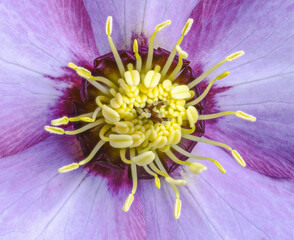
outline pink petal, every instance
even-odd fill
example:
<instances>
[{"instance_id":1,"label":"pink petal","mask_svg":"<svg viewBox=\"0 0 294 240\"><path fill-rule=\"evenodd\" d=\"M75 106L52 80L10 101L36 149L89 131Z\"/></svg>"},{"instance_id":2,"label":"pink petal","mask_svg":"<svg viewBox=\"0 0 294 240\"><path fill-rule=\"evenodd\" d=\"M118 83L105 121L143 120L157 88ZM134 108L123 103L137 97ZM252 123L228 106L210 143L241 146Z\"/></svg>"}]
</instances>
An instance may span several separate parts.
<instances>
[{"instance_id":1,"label":"pink petal","mask_svg":"<svg viewBox=\"0 0 294 240\"><path fill-rule=\"evenodd\" d=\"M66 75L65 68L68 62L92 62L98 53L96 49L87 13L81 1L67 2L57 1L52 2L28 1L21 4L17 1L7 1L2 3L0 9L1 23L0 30L2 38L0 44L1 51L0 56L1 78L0 77L1 90L0 94L1 98L0 108L6 110L1 113L2 127L0 141L0 156L5 156L16 153L33 145L48 136L43 130L43 126L52 119L52 110L48 110L54 105L65 89L72 85L63 82Z\"/></svg>"},{"instance_id":2,"label":"pink petal","mask_svg":"<svg viewBox=\"0 0 294 240\"><path fill-rule=\"evenodd\" d=\"M140 44L146 44L147 40L154 30L155 26L166 20L171 20L172 24L161 32L156 38L155 45L171 50L177 40L180 36L182 29L197 1L190 0L185 2L185 4L175 4L172 0L156 1L134 1L130 0L124 1L96 1L86 0L85 5L89 14L98 50L101 54L108 53L110 49L105 31L105 24L108 16L113 16L113 26L112 37L117 49L129 49L133 46L132 38L138 38Z\"/></svg>"},{"instance_id":3,"label":"pink petal","mask_svg":"<svg viewBox=\"0 0 294 240\"><path fill-rule=\"evenodd\" d=\"M226 64L208 78L211 79L218 74L227 70L232 73L229 77L218 82L214 91L216 95L212 98L207 99L207 104L210 106L216 103L213 108L207 107L207 113L232 110L241 110L257 117L257 122L253 124L228 117L223 118L215 122L207 120L206 133L207 137L226 143L239 150L250 167L261 173L271 176L278 177L293 178L294 163L292 157L294 151L291 145L294 139L293 130L294 116L292 91L294 87L293 80L293 73L291 69L294 59L293 36L293 29L294 19L290 17L294 7L292 1L262 1L248 2L248 1L208 3L201 1L193 11L191 15L196 21L191 30L194 34L189 34L189 42L184 42L183 48L188 50L192 64L200 63L205 70L235 51L244 50L246 55L241 58Z\"/></svg>"}]
</instances>

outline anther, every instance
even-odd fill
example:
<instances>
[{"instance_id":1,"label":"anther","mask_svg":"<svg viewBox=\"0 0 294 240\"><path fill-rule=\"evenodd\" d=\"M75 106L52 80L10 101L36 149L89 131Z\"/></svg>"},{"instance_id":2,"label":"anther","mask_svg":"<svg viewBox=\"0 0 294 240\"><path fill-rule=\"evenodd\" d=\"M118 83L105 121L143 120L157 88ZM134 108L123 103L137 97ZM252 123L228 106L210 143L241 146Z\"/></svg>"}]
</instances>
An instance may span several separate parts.
<instances>
[{"instance_id":1,"label":"anther","mask_svg":"<svg viewBox=\"0 0 294 240\"><path fill-rule=\"evenodd\" d=\"M152 34L149 40L149 46L147 58L145 70L148 71L151 69L152 62L153 58L153 45L154 39L157 33L158 32L162 30L166 27L170 25L172 21L168 20L160 24L155 27L155 31Z\"/></svg>"}]
</instances>

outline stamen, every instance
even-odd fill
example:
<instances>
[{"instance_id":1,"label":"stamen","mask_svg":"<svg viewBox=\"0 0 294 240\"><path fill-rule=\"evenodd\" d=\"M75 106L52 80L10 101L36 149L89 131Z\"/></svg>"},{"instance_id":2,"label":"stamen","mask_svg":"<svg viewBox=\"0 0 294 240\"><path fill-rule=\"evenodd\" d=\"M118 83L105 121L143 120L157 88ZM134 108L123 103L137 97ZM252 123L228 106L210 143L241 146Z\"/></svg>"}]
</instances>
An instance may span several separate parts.
<instances>
[{"instance_id":1,"label":"stamen","mask_svg":"<svg viewBox=\"0 0 294 240\"><path fill-rule=\"evenodd\" d=\"M226 77L231 73L227 71L219 75L209 83L209 84L203 93L196 99L186 104L186 106L190 106L195 105L204 99L208 93L212 86L215 82L216 81L222 79Z\"/></svg>"},{"instance_id":2,"label":"stamen","mask_svg":"<svg viewBox=\"0 0 294 240\"><path fill-rule=\"evenodd\" d=\"M218 168L222 173L226 173L226 171L221 164L217 161L209 157L205 157L192 154L179 147L178 145L172 145L172 149L173 148L177 151L183 155L187 156L186 157L202 160L207 160L213 162Z\"/></svg>"},{"instance_id":3,"label":"stamen","mask_svg":"<svg viewBox=\"0 0 294 240\"><path fill-rule=\"evenodd\" d=\"M105 137L105 133L112 128L112 125L110 124L105 124L100 131L99 134L100 139L104 140L105 141L110 141L109 137Z\"/></svg>"},{"instance_id":4,"label":"stamen","mask_svg":"<svg viewBox=\"0 0 294 240\"><path fill-rule=\"evenodd\" d=\"M244 53L243 51L239 51L239 52L234 53L230 55L224 60L220 62L211 68L209 69L197 78L195 79L190 83L188 85L190 89L197 85L198 84L214 71L221 66L226 62L232 61L244 55Z\"/></svg>"},{"instance_id":5,"label":"stamen","mask_svg":"<svg viewBox=\"0 0 294 240\"><path fill-rule=\"evenodd\" d=\"M72 63L69 63L68 66L76 71L77 74L85 79L95 87L99 90L106 95L109 95L109 91L103 86L97 82L91 79L91 72L84 68L78 66Z\"/></svg>"},{"instance_id":6,"label":"stamen","mask_svg":"<svg viewBox=\"0 0 294 240\"><path fill-rule=\"evenodd\" d=\"M180 46L181 43L184 37L189 31L190 30L193 23L193 19L190 18L186 23L183 29L182 28L181 36L176 43L167 60L164 67L163 68L161 72L162 76L162 78L164 78L169 69L176 54L177 48L176 50L176 46Z\"/></svg>"},{"instance_id":7,"label":"stamen","mask_svg":"<svg viewBox=\"0 0 294 240\"><path fill-rule=\"evenodd\" d=\"M155 184L158 189L160 189L161 185L160 182L160 178L159 180L158 175L150 170L146 164L144 167L143 165L143 167L147 173L153 176L154 176Z\"/></svg>"},{"instance_id":8,"label":"stamen","mask_svg":"<svg viewBox=\"0 0 294 240\"><path fill-rule=\"evenodd\" d=\"M56 127L49 126L45 126L44 129L49 132L52 133L58 134L60 135L64 134L69 135L75 135L81 133L99 125L103 123L104 123L104 119L101 118L96 121L92 123L90 123L76 130L70 131L65 131L64 129Z\"/></svg>"},{"instance_id":9,"label":"stamen","mask_svg":"<svg viewBox=\"0 0 294 240\"><path fill-rule=\"evenodd\" d=\"M180 185L186 185L186 181L181 179L174 179L170 177L167 177L165 178L166 182L167 182L171 184Z\"/></svg>"},{"instance_id":10,"label":"stamen","mask_svg":"<svg viewBox=\"0 0 294 240\"><path fill-rule=\"evenodd\" d=\"M65 116L62 117L57 119L55 119L51 121L51 125L56 126L65 125L69 123L69 118Z\"/></svg>"},{"instance_id":11,"label":"stamen","mask_svg":"<svg viewBox=\"0 0 294 240\"><path fill-rule=\"evenodd\" d=\"M256 120L257 119L253 116L245 113L241 111L233 112L235 111L224 111L226 112L222 112L213 114L204 115L200 115L198 119L200 120L204 120L213 119L227 115L234 115L244 120L249 121L255 122Z\"/></svg>"},{"instance_id":12,"label":"stamen","mask_svg":"<svg viewBox=\"0 0 294 240\"><path fill-rule=\"evenodd\" d=\"M181 211L181 201L178 197L175 202L174 214L174 218L177 219L180 217Z\"/></svg>"},{"instance_id":13,"label":"stamen","mask_svg":"<svg viewBox=\"0 0 294 240\"><path fill-rule=\"evenodd\" d=\"M77 169L79 166L87 164L95 155L104 144L105 142L102 140L100 140L96 146L94 148L87 158L86 158L78 163L73 163L60 168L59 168L58 172L60 173L64 173Z\"/></svg>"},{"instance_id":14,"label":"stamen","mask_svg":"<svg viewBox=\"0 0 294 240\"><path fill-rule=\"evenodd\" d=\"M154 39L157 33L162 30L166 27L170 25L172 21L168 20L160 24L155 27L155 31L152 34L149 40L149 46L147 59L146 64L145 70L146 72L150 70L151 68L153 57L153 45Z\"/></svg>"},{"instance_id":15,"label":"stamen","mask_svg":"<svg viewBox=\"0 0 294 240\"><path fill-rule=\"evenodd\" d=\"M177 52L178 50L179 58L178 63L176 67L173 71L169 76L168 79L172 80L177 76L181 69L183 64L183 59L185 59L189 56L188 55L185 51L184 52L178 44L176 47Z\"/></svg>"},{"instance_id":16,"label":"stamen","mask_svg":"<svg viewBox=\"0 0 294 240\"><path fill-rule=\"evenodd\" d=\"M141 72L142 64L142 60L140 54L139 56L138 48L138 44L136 39L135 38L133 46L133 50L135 54L136 60L136 69L140 72Z\"/></svg>"},{"instance_id":17,"label":"stamen","mask_svg":"<svg viewBox=\"0 0 294 240\"><path fill-rule=\"evenodd\" d=\"M143 153L132 158L131 159L133 162L139 166L142 166L150 164L155 158L155 155L153 151L147 151Z\"/></svg>"},{"instance_id":18,"label":"stamen","mask_svg":"<svg viewBox=\"0 0 294 240\"><path fill-rule=\"evenodd\" d=\"M132 163L131 165L131 169L133 185L132 191L129 195L125 202L123 206L123 211L126 212L129 210L134 199L134 194L136 193L137 185L137 169L136 164ZM134 148L130 149L130 153L131 159L134 156Z\"/></svg>"},{"instance_id":19,"label":"stamen","mask_svg":"<svg viewBox=\"0 0 294 240\"><path fill-rule=\"evenodd\" d=\"M124 149L120 149L120 156L121 160L127 164L130 164L135 163L133 161L129 160L125 157L126 153L126 148L122 148Z\"/></svg>"},{"instance_id":20,"label":"stamen","mask_svg":"<svg viewBox=\"0 0 294 240\"><path fill-rule=\"evenodd\" d=\"M195 174L199 174L204 171L207 170L207 167L201 164L202 163L195 162L193 163L189 166L189 170L193 173Z\"/></svg>"},{"instance_id":21,"label":"stamen","mask_svg":"<svg viewBox=\"0 0 294 240\"><path fill-rule=\"evenodd\" d=\"M106 33L108 37L109 44L115 59L117 65L119 69L120 73L123 78L125 70L125 69L121 59L116 48L110 35L111 35L112 31L112 18L110 15L107 19L106 26Z\"/></svg>"},{"instance_id":22,"label":"stamen","mask_svg":"<svg viewBox=\"0 0 294 240\"><path fill-rule=\"evenodd\" d=\"M193 141L201 142L213 145L222 147L230 151L235 160L242 166L245 167L246 165L245 161L243 159L237 151L232 149L231 147L223 143L202 138L191 135L183 134L182 137Z\"/></svg>"},{"instance_id":23,"label":"stamen","mask_svg":"<svg viewBox=\"0 0 294 240\"><path fill-rule=\"evenodd\" d=\"M187 166L191 165L191 163L186 161L183 161L179 159L169 150L170 151L165 152L168 157L176 163L180 165L189 165Z\"/></svg>"},{"instance_id":24,"label":"stamen","mask_svg":"<svg viewBox=\"0 0 294 240\"><path fill-rule=\"evenodd\" d=\"M102 108L102 114L105 119L112 123L116 123L120 121L120 115L114 110L106 105L103 105Z\"/></svg>"}]
</instances>

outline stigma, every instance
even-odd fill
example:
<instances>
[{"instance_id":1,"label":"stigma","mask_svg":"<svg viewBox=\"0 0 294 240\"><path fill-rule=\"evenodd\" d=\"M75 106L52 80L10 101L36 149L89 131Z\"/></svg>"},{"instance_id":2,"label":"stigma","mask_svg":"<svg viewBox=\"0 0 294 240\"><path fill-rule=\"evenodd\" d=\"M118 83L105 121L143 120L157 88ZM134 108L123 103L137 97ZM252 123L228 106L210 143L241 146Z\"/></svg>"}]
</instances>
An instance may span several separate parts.
<instances>
[{"instance_id":1,"label":"stigma","mask_svg":"<svg viewBox=\"0 0 294 240\"><path fill-rule=\"evenodd\" d=\"M156 26L154 31L150 36L147 56L140 55L138 42L134 39L133 50L134 62L125 64L116 48L111 36L112 32L112 17L108 17L106 23L106 34L117 68L118 75L117 79L109 79L104 76L94 75L91 71L69 62L68 67L72 69L96 89L98 93L95 97L95 109L91 112L71 117L64 116L51 121L51 126L45 126L45 130L54 134L65 135L72 135L81 134L94 128L97 133L97 142L87 157L78 163L73 163L59 168L58 173L64 173L69 172L89 163L102 148L106 144L119 153L121 163L130 167L133 186L131 192L122 206L122 210L128 212L134 200L138 182L138 169L141 168L154 179L155 186L160 190L161 184L161 178L165 180L175 192L175 199L174 218L179 219L181 211L181 202L178 187L186 184L186 180L174 178L168 171L160 156L165 156L174 164L187 166L188 170L194 174L199 174L208 169L202 161L211 161L223 173L227 172L218 161L207 156L196 156L178 145L184 139L195 142L201 142L221 147L229 151L238 164L245 168L246 163L237 151L224 143L218 142L200 137L195 135L196 125L199 121L203 121L228 115L232 115L243 120L254 122L257 118L241 111L229 111L204 115L197 107L207 95L214 83L227 77L231 73L226 71L214 78L202 93L197 95L194 88L219 67L242 56L244 51L233 53L198 77L186 84L182 84L176 80L180 76L184 62L188 55L180 46L182 41L190 30L193 23L192 19L188 20L181 31L181 35L171 51L165 63L160 65L154 61L154 50L153 45L156 35L172 23L168 20ZM82 127L72 130L66 130L60 126L69 124L71 122L82 122ZM179 154L193 160L185 161L179 158ZM178 54L176 66L172 65L177 54Z\"/></svg>"}]
</instances>

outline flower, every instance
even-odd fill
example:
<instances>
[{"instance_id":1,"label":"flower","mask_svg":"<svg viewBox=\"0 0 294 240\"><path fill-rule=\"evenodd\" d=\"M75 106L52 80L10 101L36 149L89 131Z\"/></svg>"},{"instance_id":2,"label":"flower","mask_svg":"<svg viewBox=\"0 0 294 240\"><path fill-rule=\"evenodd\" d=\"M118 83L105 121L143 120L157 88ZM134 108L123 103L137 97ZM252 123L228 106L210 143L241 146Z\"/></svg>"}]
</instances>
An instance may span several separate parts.
<instances>
[{"instance_id":1,"label":"flower","mask_svg":"<svg viewBox=\"0 0 294 240\"><path fill-rule=\"evenodd\" d=\"M79 1L69 2L27 2L23 5L10 1L1 5L2 33L1 50L1 82L4 86L1 93L3 108L1 115L4 128L1 132L1 217L0 231L2 239L49 239L53 238L86 239L147 239L198 239L236 239L289 238L293 233L293 172L291 127L293 112L291 105L291 67L293 54L291 40L291 3L277 1L233 2L220 1L216 4L211 2L186 3L176 7L172 4L161 1L157 3L115 2L113 6L106 2ZM216 147L198 143L193 153L219 159L228 171L224 176L209 165L206 173L196 177L186 172L181 175L189 184L181 190L183 206L181 218L177 222L168 215L173 208L173 203L169 188L162 181L162 191L154 190L152 181L144 181L136 193L137 199L127 214L122 213L119 202L128 195L130 186L111 181L113 172L104 171L104 177L96 176L81 168L66 174L59 174L55 171L61 166L80 160L81 154L74 138L59 136L49 136L42 131L43 125L67 110L60 108L72 100L68 91L73 93L79 83L68 81L76 78L64 67L67 62L81 63L85 67L89 65L91 60L110 51L101 38L105 30L103 22L109 14L113 16L115 24L120 27L112 37L118 49L126 49L133 34L142 43L156 25L167 17L177 24L168 39L161 36L155 39L164 49L170 49L187 18L192 17L194 21L191 31L195 31L180 47L188 52L193 69L206 70L236 48L245 50L247 57L231 63L229 70L233 73L226 81L220 82L209 97L206 106L208 112L244 109L259 118L255 124L247 124L226 118L206 124L205 137L224 142L238 149L248 164L248 168L240 168L227 153Z\"/></svg>"}]
</instances>

